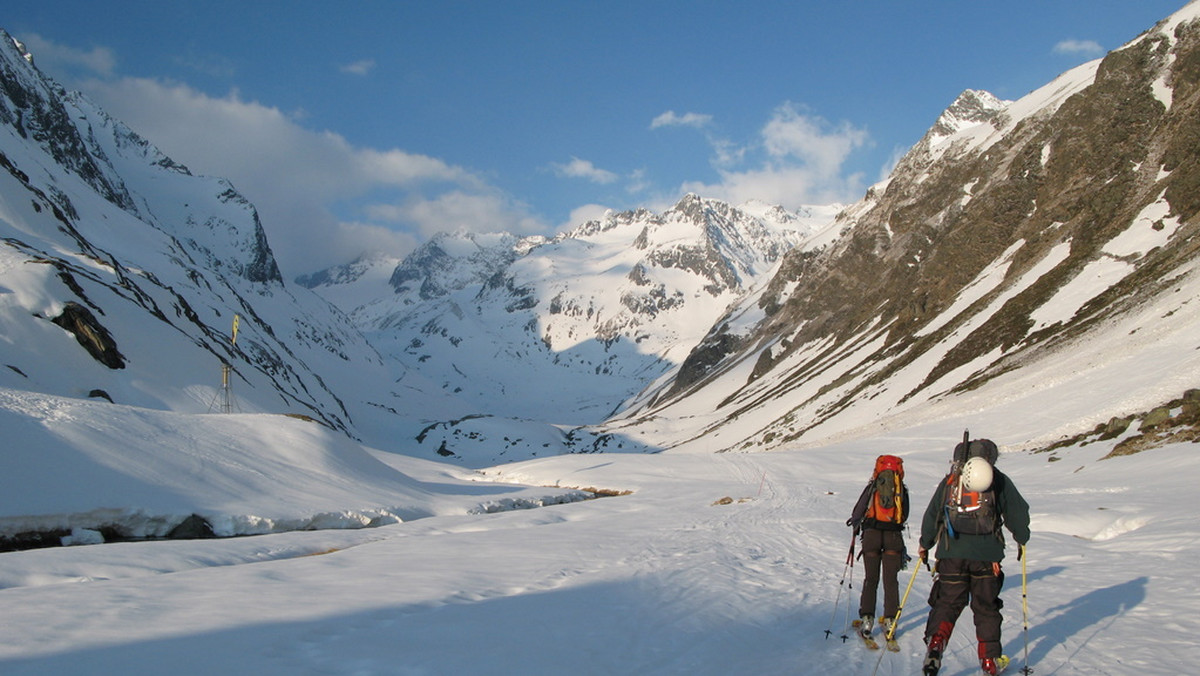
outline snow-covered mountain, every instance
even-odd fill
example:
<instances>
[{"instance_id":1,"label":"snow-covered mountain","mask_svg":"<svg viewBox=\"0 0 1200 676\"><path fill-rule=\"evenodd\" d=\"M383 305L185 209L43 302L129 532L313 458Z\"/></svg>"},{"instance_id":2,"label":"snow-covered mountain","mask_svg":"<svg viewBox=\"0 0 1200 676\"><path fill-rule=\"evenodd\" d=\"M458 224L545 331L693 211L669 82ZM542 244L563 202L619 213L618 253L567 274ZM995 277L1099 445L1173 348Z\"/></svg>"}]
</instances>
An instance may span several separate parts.
<instances>
[{"instance_id":1,"label":"snow-covered mountain","mask_svg":"<svg viewBox=\"0 0 1200 676\"><path fill-rule=\"evenodd\" d=\"M948 400L970 398L980 406L1014 388L1030 396L1071 383L1072 395L1055 406L1057 419L1040 431L1047 435L1076 433L1102 419L1170 401L1197 381L1200 335L1198 258L1200 159L1200 73L1192 66L1200 57L1200 26L1195 3L1104 58L1078 67L1019 100L1005 103L983 92L965 91L899 164L891 176L837 218L838 238L824 248L791 251L765 289L748 297L704 338L675 373L645 393L605 429L645 439L664 449L692 443L709 449L756 448L817 444L927 414ZM1133 369L1122 397L1114 400L1092 389L1093 378L1121 364L1163 363L1164 370Z\"/></svg>"},{"instance_id":2,"label":"snow-covered mountain","mask_svg":"<svg viewBox=\"0 0 1200 676\"><path fill-rule=\"evenodd\" d=\"M423 393L423 412L430 422L415 439L424 451L486 464L551 452L602 450L610 439L572 433L580 425L598 423L654 379L677 365L728 306L769 276L784 253L811 240L831 223L839 207L815 207L798 214L758 202L735 207L689 194L663 214L642 210L611 214L553 238L461 233L437 235L396 266L384 285L385 261L373 265L363 261L299 280L345 309L388 361L404 369L400 384Z\"/></svg>"},{"instance_id":3,"label":"snow-covered mountain","mask_svg":"<svg viewBox=\"0 0 1200 676\"><path fill-rule=\"evenodd\" d=\"M391 392L390 367L346 316L317 295L282 280L255 210L226 180L193 175L79 94L67 92L41 74L20 44L0 32L0 364L0 413L7 441L0 459L0 543L33 541L79 528L125 537L167 534L196 514L213 533L227 535L328 526L358 526L438 512L480 509L491 500L469 488L428 490L406 473L376 458L352 440L371 438L376 449L396 446L394 425L414 400ZM542 490L525 501L570 492ZM220 411L241 412L243 416L203 415Z\"/></svg>"},{"instance_id":4,"label":"snow-covered mountain","mask_svg":"<svg viewBox=\"0 0 1200 676\"><path fill-rule=\"evenodd\" d=\"M0 166L0 228L5 246L0 251L5 291L0 301L6 340L0 386L66 396L100 395L116 403L187 412L206 412L223 393L221 364L229 364L232 399L240 410L302 414L357 438L371 427L362 414L396 407L389 394L382 359L350 321L318 296L283 281L255 210L226 180L196 176L77 93L68 92L41 74L22 47L5 34L0 42ZM104 357L93 358L75 345L77 340Z\"/></svg>"}]
</instances>

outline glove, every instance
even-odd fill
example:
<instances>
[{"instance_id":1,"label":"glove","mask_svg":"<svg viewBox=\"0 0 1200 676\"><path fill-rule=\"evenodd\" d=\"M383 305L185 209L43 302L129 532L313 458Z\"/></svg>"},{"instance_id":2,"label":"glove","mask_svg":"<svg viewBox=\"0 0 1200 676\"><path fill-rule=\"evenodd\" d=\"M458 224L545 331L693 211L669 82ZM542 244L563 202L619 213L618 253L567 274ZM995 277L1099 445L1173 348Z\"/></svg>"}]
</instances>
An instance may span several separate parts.
<instances>
[{"instance_id":1,"label":"glove","mask_svg":"<svg viewBox=\"0 0 1200 676\"><path fill-rule=\"evenodd\" d=\"M928 554L928 550L924 547L919 547L918 552L918 556L919 560L923 563L927 563Z\"/></svg>"}]
</instances>

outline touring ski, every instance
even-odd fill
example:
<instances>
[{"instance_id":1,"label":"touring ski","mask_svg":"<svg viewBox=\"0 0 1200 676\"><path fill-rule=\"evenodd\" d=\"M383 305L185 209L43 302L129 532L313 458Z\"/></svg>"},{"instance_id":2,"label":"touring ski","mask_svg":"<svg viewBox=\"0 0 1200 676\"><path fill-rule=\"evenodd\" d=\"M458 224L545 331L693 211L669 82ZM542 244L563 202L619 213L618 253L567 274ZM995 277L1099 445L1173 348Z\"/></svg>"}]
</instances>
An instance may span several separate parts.
<instances>
[{"instance_id":1,"label":"touring ski","mask_svg":"<svg viewBox=\"0 0 1200 676\"><path fill-rule=\"evenodd\" d=\"M1004 673L1011 661L1009 657L1003 655L993 660L992 669L989 669L989 665L981 664L981 668L980 673L984 676L998 676ZM928 653L923 664L922 676L937 676L940 670L941 664L941 656L940 651Z\"/></svg>"},{"instance_id":2,"label":"touring ski","mask_svg":"<svg viewBox=\"0 0 1200 676\"><path fill-rule=\"evenodd\" d=\"M880 647L878 643L872 636L872 625L871 621L865 622L861 619L857 619L852 622L852 626L855 628L855 632L862 641L865 647L871 650L878 650Z\"/></svg>"},{"instance_id":3,"label":"touring ski","mask_svg":"<svg viewBox=\"0 0 1200 676\"><path fill-rule=\"evenodd\" d=\"M879 622L883 633L882 634L885 640L888 650L892 652L899 652L900 648L893 626L894 620L887 618L881 618Z\"/></svg>"}]
</instances>

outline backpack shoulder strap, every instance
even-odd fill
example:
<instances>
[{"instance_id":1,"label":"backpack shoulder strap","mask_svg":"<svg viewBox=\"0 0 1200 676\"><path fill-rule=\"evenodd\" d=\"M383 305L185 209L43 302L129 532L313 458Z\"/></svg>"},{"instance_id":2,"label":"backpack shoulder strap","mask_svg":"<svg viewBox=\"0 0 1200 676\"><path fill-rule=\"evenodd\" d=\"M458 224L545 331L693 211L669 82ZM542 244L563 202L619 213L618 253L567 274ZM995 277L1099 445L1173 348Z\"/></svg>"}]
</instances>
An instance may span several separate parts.
<instances>
[{"instance_id":1,"label":"backpack shoulder strap","mask_svg":"<svg viewBox=\"0 0 1200 676\"><path fill-rule=\"evenodd\" d=\"M863 490L852 512L850 522L855 523L859 522L864 518L870 503L871 498L873 494L874 485L874 481L869 481Z\"/></svg>"},{"instance_id":2,"label":"backpack shoulder strap","mask_svg":"<svg viewBox=\"0 0 1200 676\"><path fill-rule=\"evenodd\" d=\"M947 515L947 505L952 484L953 472L946 474L937 486L934 493L933 500L938 506L937 517L937 521L940 525L945 522Z\"/></svg>"},{"instance_id":3,"label":"backpack shoulder strap","mask_svg":"<svg viewBox=\"0 0 1200 676\"><path fill-rule=\"evenodd\" d=\"M1006 476L997 470L994 470L993 478L993 482L990 488L993 492L995 501L996 521L997 533L1004 522L1004 514L1007 507L1006 489L1008 480Z\"/></svg>"}]
</instances>

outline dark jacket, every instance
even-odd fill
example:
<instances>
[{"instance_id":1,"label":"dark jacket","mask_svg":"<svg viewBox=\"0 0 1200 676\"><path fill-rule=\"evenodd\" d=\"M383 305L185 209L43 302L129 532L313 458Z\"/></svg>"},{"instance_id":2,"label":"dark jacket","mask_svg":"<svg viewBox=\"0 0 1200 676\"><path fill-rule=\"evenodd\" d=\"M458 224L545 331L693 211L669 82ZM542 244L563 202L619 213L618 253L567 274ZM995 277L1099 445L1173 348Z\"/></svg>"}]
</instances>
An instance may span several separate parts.
<instances>
[{"instance_id":1,"label":"dark jacket","mask_svg":"<svg viewBox=\"0 0 1200 676\"><path fill-rule=\"evenodd\" d=\"M872 529L898 531L904 530L904 523L899 524L888 522L880 522L865 516L870 504L872 496L873 482L869 482L863 490L846 525L853 527L856 533L865 529ZM908 490L906 484L901 484L902 490L901 506L903 518L906 522L910 512L910 503Z\"/></svg>"},{"instance_id":2,"label":"dark jacket","mask_svg":"<svg viewBox=\"0 0 1200 676\"><path fill-rule=\"evenodd\" d=\"M994 469L993 488L996 494L996 503L1000 521L995 532L987 534L958 534L951 538L944 527L946 494L949 475L940 482L931 499L923 517L919 545L926 550L932 550L936 539L937 548L936 555L938 559L958 558L978 561L999 562L1004 558L1005 545L1001 525L1008 529L1018 544L1025 545L1030 537L1030 517L1029 506L1010 479L998 469Z\"/></svg>"}]
</instances>

